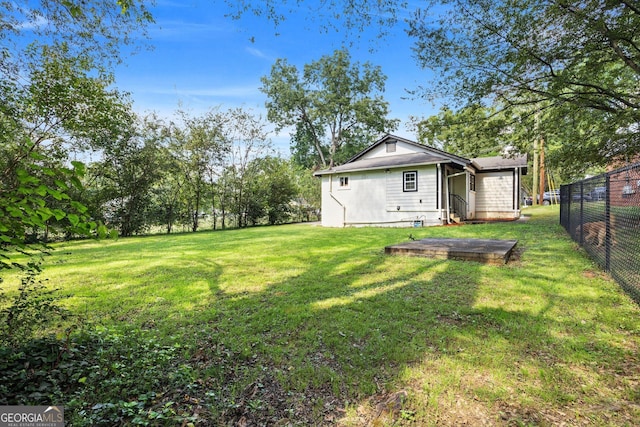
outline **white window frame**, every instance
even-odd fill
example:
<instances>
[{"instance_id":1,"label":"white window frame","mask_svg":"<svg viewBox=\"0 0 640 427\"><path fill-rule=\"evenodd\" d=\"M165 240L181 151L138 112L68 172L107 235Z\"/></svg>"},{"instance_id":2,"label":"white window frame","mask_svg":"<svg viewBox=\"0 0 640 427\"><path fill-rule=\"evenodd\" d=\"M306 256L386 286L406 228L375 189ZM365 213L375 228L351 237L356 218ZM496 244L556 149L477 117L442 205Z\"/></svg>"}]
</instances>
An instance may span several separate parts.
<instances>
[{"instance_id":1,"label":"white window frame","mask_svg":"<svg viewBox=\"0 0 640 427\"><path fill-rule=\"evenodd\" d=\"M349 189L350 187L350 180L349 176L339 176L338 179L338 183L339 189Z\"/></svg>"},{"instance_id":2,"label":"white window frame","mask_svg":"<svg viewBox=\"0 0 640 427\"><path fill-rule=\"evenodd\" d=\"M418 192L418 170L412 171L403 171L403 192ZM409 177L413 177L412 179L408 179Z\"/></svg>"}]
</instances>

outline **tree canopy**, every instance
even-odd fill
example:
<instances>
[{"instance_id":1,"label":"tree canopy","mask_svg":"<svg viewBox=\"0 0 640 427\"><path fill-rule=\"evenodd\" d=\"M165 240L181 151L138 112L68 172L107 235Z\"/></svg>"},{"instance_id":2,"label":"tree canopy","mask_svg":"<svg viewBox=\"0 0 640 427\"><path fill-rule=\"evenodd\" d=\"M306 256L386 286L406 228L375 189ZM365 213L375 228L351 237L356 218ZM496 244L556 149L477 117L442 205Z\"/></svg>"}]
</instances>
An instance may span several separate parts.
<instances>
[{"instance_id":1,"label":"tree canopy","mask_svg":"<svg viewBox=\"0 0 640 427\"><path fill-rule=\"evenodd\" d=\"M84 166L68 156L71 149L100 148L120 138L132 121L128 99L118 91L108 88L113 82L110 67L120 60L120 47L132 43L132 33L144 32L144 23L152 20L143 4L134 0L121 0L116 3L104 0L87 4L83 1L65 0L59 1L42 0L21 2L1 2L0 9L2 28L0 36L0 160L0 269L25 265L14 262L14 250L24 251L41 247L32 245L29 235L39 228L49 229L58 227L69 232L85 232L105 229L90 220L85 207L70 196L80 190L80 180L84 173Z\"/></svg>"},{"instance_id":2,"label":"tree canopy","mask_svg":"<svg viewBox=\"0 0 640 427\"><path fill-rule=\"evenodd\" d=\"M65 51L70 58L78 58L89 68L105 73L109 73L113 65L122 60L122 46L135 46L139 35L146 35L146 24L154 21L144 2L139 0L94 0L89 4L82 0L24 0L19 2L3 1L0 6L0 15L2 22L2 30L0 34L0 72L3 77L16 77L21 73L27 63L38 62L38 54L34 54L46 48L51 51Z\"/></svg>"},{"instance_id":3,"label":"tree canopy","mask_svg":"<svg viewBox=\"0 0 640 427\"><path fill-rule=\"evenodd\" d=\"M582 165L584 169L622 158L631 158L640 152L640 89L640 9L636 2L592 0L573 2L565 0L433 0L415 7L406 2L388 0L355 2L324 1L311 18L324 30L346 29L345 39L350 40L353 34L375 25L381 37L405 15L418 66L435 71L435 78L412 93L430 99L444 100L455 110L470 105L481 105L492 108L518 110L507 115L537 114L546 109L546 129L563 136L562 146L557 152L559 162ZM229 2L233 17L248 13L267 17L277 24L294 11L309 7L300 0L258 2L245 0L239 2Z\"/></svg>"},{"instance_id":4,"label":"tree canopy","mask_svg":"<svg viewBox=\"0 0 640 427\"><path fill-rule=\"evenodd\" d=\"M446 107L441 108L439 114L423 119L413 119L419 142L468 158L497 155L506 148L513 145L510 132L505 132L506 125L504 116L496 113L495 109L487 108L477 105L461 108L457 113Z\"/></svg>"},{"instance_id":5,"label":"tree canopy","mask_svg":"<svg viewBox=\"0 0 640 427\"><path fill-rule=\"evenodd\" d=\"M372 137L395 129L398 121L387 118L389 105L382 97L386 78L380 68L367 63L352 63L347 50L336 50L331 56L327 55L304 66L302 73L284 59L276 60L270 75L262 78L262 90L268 97L267 103L268 119L277 125L278 129L293 127L292 140L292 154L299 163L311 167L331 167L337 162L346 160L370 143Z\"/></svg>"},{"instance_id":6,"label":"tree canopy","mask_svg":"<svg viewBox=\"0 0 640 427\"><path fill-rule=\"evenodd\" d=\"M536 0L509 1L495 0L445 0L422 10L416 10L410 21L410 35L417 39L414 49L419 65L439 71L439 77L436 93L451 93L465 101L489 103L506 108L526 106L532 111L550 110L555 123L577 123L588 128L580 139L574 138L565 141L564 155L569 159L586 163L608 162L615 157L640 152L637 124L640 120L640 91L637 86L640 76L640 10L634 2L607 2L596 0L579 2Z\"/></svg>"}]
</instances>

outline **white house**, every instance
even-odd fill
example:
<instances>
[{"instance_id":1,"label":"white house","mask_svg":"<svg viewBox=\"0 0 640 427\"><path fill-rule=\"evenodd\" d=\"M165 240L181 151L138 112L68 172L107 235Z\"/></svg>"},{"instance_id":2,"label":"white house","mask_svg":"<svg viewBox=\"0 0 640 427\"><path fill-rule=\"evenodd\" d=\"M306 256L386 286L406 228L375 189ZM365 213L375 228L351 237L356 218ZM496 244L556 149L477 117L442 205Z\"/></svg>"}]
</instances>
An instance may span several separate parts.
<instances>
[{"instance_id":1,"label":"white house","mask_svg":"<svg viewBox=\"0 0 640 427\"><path fill-rule=\"evenodd\" d=\"M322 179L322 225L329 227L364 226L408 226L437 225L475 219L516 219L520 216L521 200L521 176L527 172L527 155L513 158L495 157L467 159L396 136L386 135L344 164L330 169L318 171L314 174Z\"/></svg>"}]
</instances>

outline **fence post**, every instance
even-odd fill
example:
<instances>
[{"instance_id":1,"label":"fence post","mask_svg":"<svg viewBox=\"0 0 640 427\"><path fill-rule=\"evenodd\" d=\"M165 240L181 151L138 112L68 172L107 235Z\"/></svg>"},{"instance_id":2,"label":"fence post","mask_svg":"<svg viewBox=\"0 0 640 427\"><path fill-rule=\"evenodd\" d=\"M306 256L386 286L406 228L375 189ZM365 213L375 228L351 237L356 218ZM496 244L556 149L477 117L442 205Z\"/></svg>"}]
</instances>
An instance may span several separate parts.
<instances>
[{"instance_id":1,"label":"fence post","mask_svg":"<svg viewBox=\"0 0 640 427\"><path fill-rule=\"evenodd\" d=\"M573 223L572 212L573 211L572 194L573 189L570 183L566 188L565 194L567 195L567 211L565 214L566 220L566 224L565 226L570 236L575 240L575 234L571 231L575 228Z\"/></svg>"},{"instance_id":2,"label":"fence post","mask_svg":"<svg viewBox=\"0 0 640 427\"><path fill-rule=\"evenodd\" d=\"M610 272L610 265L611 239L610 209L611 205L611 192L610 177L610 173L605 173L605 187L606 191L605 198L605 271Z\"/></svg>"},{"instance_id":3,"label":"fence post","mask_svg":"<svg viewBox=\"0 0 640 427\"><path fill-rule=\"evenodd\" d=\"M580 231L579 242L580 246L584 247L584 180L583 180L581 181L580 182L580 206L579 217Z\"/></svg>"}]
</instances>

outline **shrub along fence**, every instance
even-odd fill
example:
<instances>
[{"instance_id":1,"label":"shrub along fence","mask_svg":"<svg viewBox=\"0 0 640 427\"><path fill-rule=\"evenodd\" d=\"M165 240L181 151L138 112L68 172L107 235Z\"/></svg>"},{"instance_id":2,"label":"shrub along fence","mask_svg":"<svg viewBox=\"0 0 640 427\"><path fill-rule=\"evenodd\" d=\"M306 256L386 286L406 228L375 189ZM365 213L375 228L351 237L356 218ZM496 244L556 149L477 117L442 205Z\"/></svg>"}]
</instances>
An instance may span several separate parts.
<instances>
[{"instance_id":1,"label":"shrub along fence","mask_svg":"<svg viewBox=\"0 0 640 427\"><path fill-rule=\"evenodd\" d=\"M588 254L624 288L636 302L640 303L640 162L607 173L570 184L561 186L560 222L574 240L584 247Z\"/></svg>"}]
</instances>

